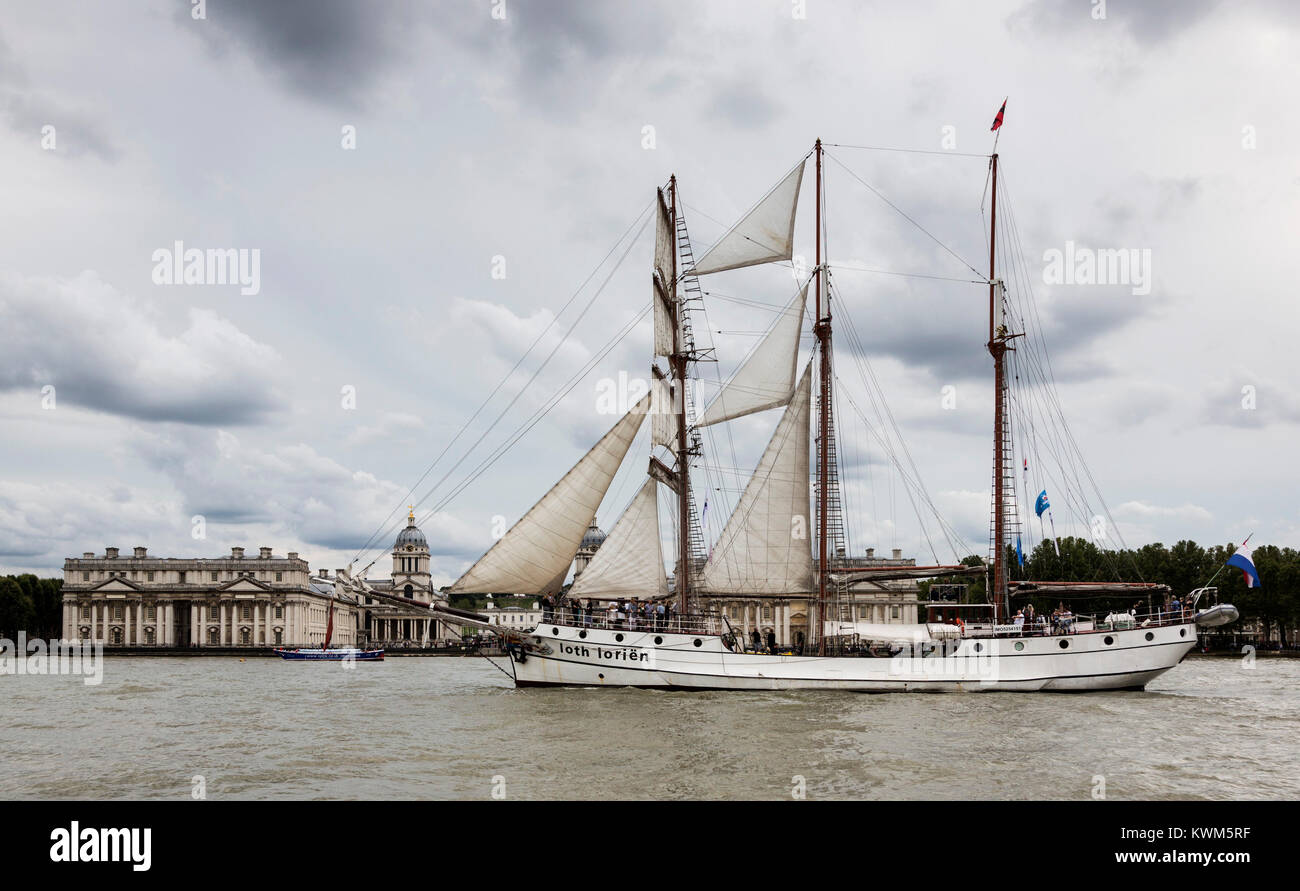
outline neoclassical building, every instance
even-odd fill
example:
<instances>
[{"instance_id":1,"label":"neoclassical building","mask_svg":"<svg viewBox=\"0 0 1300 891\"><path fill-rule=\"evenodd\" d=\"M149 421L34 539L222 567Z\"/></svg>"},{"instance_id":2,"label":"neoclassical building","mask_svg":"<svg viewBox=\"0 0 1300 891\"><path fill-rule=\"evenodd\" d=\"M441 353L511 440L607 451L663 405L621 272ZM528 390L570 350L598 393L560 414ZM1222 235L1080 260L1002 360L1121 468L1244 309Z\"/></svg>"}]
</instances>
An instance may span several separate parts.
<instances>
[{"instance_id":1,"label":"neoclassical building","mask_svg":"<svg viewBox=\"0 0 1300 891\"><path fill-rule=\"evenodd\" d=\"M227 558L163 558L149 556L145 547L135 547L132 557L120 556L118 548L108 547L101 557L92 552L64 560L63 629L65 639L98 641L108 646L217 647L317 646L324 643L334 585L312 580L307 562L294 551L282 557L274 556L270 547L261 547L256 558L245 557L243 547L234 547ZM362 613L351 599L340 596L334 605L333 643L348 646L357 644Z\"/></svg>"},{"instance_id":2,"label":"neoclassical building","mask_svg":"<svg viewBox=\"0 0 1300 891\"><path fill-rule=\"evenodd\" d=\"M436 641L459 641L460 631L430 618L426 607L413 605L408 610L389 601L366 597L362 602L364 642L370 646L398 647L427 646ZM446 603L445 597L434 588L430 572L430 551L426 536L416 525L412 507L408 512L407 525L398 532L391 554L392 564L391 578L369 580L370 586L379 592L424 603L437 602Z\"/></svg>"}]
</instances>

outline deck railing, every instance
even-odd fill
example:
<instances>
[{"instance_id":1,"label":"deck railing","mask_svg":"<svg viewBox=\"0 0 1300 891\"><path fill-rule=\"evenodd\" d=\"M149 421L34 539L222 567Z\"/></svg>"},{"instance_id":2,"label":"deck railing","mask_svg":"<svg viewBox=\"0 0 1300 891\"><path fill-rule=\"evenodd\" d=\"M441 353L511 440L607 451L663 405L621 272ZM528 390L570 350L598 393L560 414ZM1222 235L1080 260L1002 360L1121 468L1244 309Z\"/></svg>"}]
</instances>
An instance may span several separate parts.
<instances>
[{"instance_id":1,"label":"deck railing","mask_svg":"<svg viewBox=\"0 0 1300 891\"><path fill-rule=\"evenodd\" d=\"M693 634L717 634L715 620L708 616L655 615L651 616L631 614L603 609L584 610L580 609L560 608L543 612L542 622L585 628L592 628L625 631L661 632Z\"/></svg>"}]
</instances>

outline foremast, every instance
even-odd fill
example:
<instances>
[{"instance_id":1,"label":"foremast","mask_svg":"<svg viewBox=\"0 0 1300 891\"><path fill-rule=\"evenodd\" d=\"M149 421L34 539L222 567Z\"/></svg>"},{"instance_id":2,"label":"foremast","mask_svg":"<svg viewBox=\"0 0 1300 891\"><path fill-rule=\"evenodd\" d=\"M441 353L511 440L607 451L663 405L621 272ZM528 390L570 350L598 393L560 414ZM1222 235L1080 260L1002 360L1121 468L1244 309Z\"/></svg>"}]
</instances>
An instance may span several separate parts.
<instances>
[{"instance_id":1,"label":"foremast","mask_svg":"<svg viewBox=\"0 0 1300 891\"><path fill-rule=\"evenodd\" d=\"M678 287L678 202L676 176L672 175L669 181L669 204L673 245L670 274L672 317L672 353L668 358L675 396L673 407L677 415L677 436L674 451L677 465L678 525L678 554L676 592L680 614L685 615L689 608L691 558L690 535L691 505L689 462L691 450L688 437L686 387L688 364L691 357L684 344L683 332L684 300Z\"/></svg>"}]
</instances>

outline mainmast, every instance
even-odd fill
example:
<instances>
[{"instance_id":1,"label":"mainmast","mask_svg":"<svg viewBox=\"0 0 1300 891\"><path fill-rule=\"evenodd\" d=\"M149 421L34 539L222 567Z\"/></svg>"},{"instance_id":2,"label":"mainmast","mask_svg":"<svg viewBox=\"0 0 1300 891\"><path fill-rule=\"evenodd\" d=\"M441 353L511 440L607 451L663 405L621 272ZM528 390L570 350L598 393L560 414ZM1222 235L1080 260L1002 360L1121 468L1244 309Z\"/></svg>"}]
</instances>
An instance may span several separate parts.
<instances>
[{"instance_id":1,"label":"mainmast","mask_svg":"<svg viewBox=\"0 0 1300 891\"><path fill-rule=\"evenodd\" d=\"M676 448L679 540L678 539L679 570L677 574L677 593L679 610L682 615L687 614L690 585L690 525L689 456L685 389L686 385L688 356L682 342L682 319L685 309L683 301L678 298L677 278L678 258L677 230L678 224L676 178L672 175L669 182L671 223L673 244L669 282L671 289L671 304L673 308L673 351L670 357L670 371L676 398L675 407L678 415Z\"/></svg>"},{"instance_id":2,"label":"mainmast","mask_svg":"<svg viewBox=\"0 0 1300 891\"><path fill-rule=\"evenodd\" d=\"M829 303L829 293L823 310L822 201L823 152L821 140L817 139L815 146L816 166L816 210L815 225L816 259L815 274L816 280L815 325L814 332L818 341L820 354L818 416L818 607L816 620L819 624L817 637L819 655L825 655L825 627L827 603L829 474L828 470L830 409L828 400L831 383L830 355L831 343L831 327Z\"/></svg>"},{"instance_id":3,"label":"mainmast","mask_svg":"<svg viewBox=\"0 0 1300 891\"><path fill-rule=\"evenodd\" d=\"M999 299L995 263L997 180L998 153L991 155L991 204L989 250L989 334L988 349L994 360L995 384L993 513L993 558L990 600L994 607L995 620L1004 606L1009 611L1007 577L1005 562L1005 430L1006 400L1005 361L1007 334L1006 325L1000 323L997 303Z\"/></svg>"}]
</instances>

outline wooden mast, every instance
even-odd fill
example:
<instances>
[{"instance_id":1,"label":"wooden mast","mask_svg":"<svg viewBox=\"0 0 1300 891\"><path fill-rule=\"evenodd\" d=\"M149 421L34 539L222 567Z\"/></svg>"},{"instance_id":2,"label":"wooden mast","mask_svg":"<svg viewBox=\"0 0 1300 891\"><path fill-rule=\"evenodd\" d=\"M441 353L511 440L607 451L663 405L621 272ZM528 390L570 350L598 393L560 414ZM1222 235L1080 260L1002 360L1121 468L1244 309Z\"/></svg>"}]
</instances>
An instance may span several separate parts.
<instances>
[{"instance_id":1,"label":"wooden mast","mask_svg":"<svg viewBox=\"0 0 1300 891\"><path fill-rule=\"evenodd\" d=\"M995 151L991 157L991 203L989 253L989 335L988 348L994 360L995 386L993 512L993 574L990 598L996 619L1007 597L1007 585L1004 548L1004 530L1005 514L1004 499L1005 467L1004 442L1006 406L1005 401L1005 373L1006 331L997 327L997 287L995 265L997 176L998 155Z\"/></svg>"},{"instance_id":2,"label":"wooden mast","mask_svg":"<svg viewBox=\"0 0 1300 891\"><path fill-rule=\"evenodd\" d=\"M818 607L816 611L818 654L824 656L826 652L825 630L827 599L828 549L827 539L829 475L827 471L830 416L828 400L831 383L830 374L831 327L828 292L823 316L822 198L823 152L821 140L817 139L815 146L816 166L816 267L816 320L814 332L818 340L820 357L819 380L818 459Z\"/></svg>"},{"instance_id":3,"label":"wooden mast","mask_svg":"<svg viewBox=\"0 0 1300 891\"><path fill-rule=\"evenodd\" d=\"M677 590L679 613L684 616L688 610L690 559L690 518L689 459L686 406L687 355L683 351L681 338L683 303L677 299L677 276L678 256L677 201L676 178L672 175L669 183L672 250L669 284L673 311L673 354L669 360L678 416L677 445L677 477L679 528Z\"/></svg>"}]
</instances>

